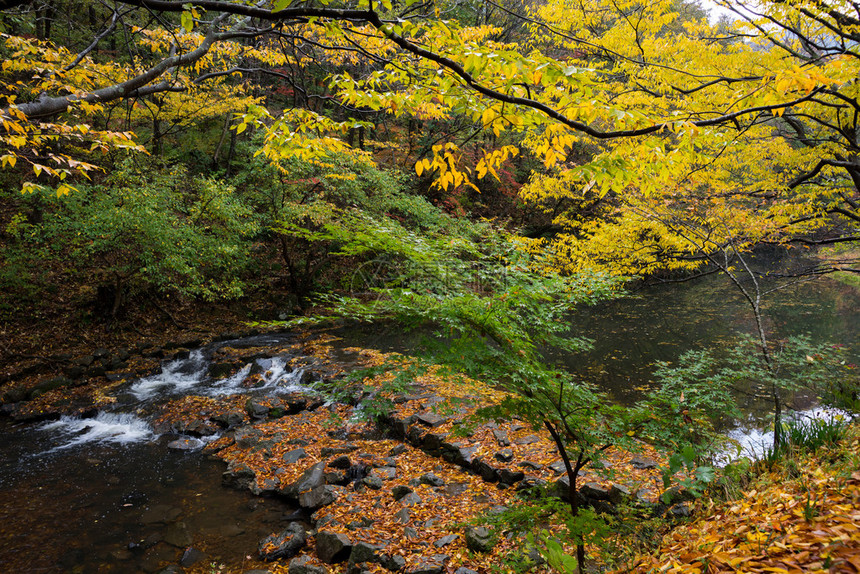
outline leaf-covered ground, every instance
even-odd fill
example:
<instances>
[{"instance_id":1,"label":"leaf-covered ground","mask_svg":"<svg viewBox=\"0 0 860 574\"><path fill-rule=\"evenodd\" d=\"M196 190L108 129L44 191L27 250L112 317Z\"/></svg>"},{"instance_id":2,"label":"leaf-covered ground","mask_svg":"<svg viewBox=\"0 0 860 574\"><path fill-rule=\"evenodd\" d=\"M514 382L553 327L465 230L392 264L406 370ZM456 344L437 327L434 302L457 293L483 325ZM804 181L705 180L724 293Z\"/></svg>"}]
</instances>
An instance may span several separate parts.
<instances>
[{"instance_id":1,"label":"leaf-covered ground","mask_svg":"<svg viewBox=\"0 0 860 574\"><path fill-rule=\"evenodd\" d=\"M252 448L228 436L206 447L233 466L246 467L254 472L255 487L265 490L292 483L319 461L330 463L345 453L353 461L367 465L370 475L382 478L381 488L339 487L337 501L318 510L312 518L326 531L346 534L353 543L361 541L383 546L387 555L402 555L407 571L418 569L422 562L435 555L448 555L446 571L451 572L462 566L482 573L496 571L504 562L524 553L523 533L497 532L498 540L491 553L476 553L467 549L464 536L465 524L504 507L511 507L518 498L515 488L484 480L476 474L400 441L380 437L372 424L355 421L353 407L345 405L330 405L257 424L252 427L259 432ZM552 483L561 476L560 458L552 442L541 432L513 420L478 425L461 435L454 428L479 406L502 398L504 394L474 380L444 376L433 370L413 378L405 394L392 393L395 420L418 414L433 422L426 430L471 450L496 468L523 470L529 479ZM617 469L611 482L621 484L644 498L654 500L659 484L658 469L637 470L630 465L631 453L609 452L607 467ZM176 401L166 416L218 411L210 399L186 398ZM387 356L368 349L348 349L364 367L382 364ZM361 387L381 389L393 375L387 373L361 381ZM398 486L409 486L418 498L407 502L396 500L391 491ZM330 349L321 342L303 348L319 357L327 357ZM579 483L592 482L608 487L611 481L590 472ZM300 447L306 456L285 466L284 455ZM264 565L273 573L288 572L287 560ZM656 452L644 445L638 455L661 459ZM313 537L303 551L315 562ZM330 572L346 571L346 564L326 566ZM222 407L236 409L236 403L226 399ZM429 473L437 484L428 484ZM534 571L546 571L545 565Z\"/></svg>"},{"instance_id":2,"label":"leaf-covered ground","mask_svg":"<svg viewBox=\"0 0 860 574\"><path fill-rule=\"evenodd\" d=\"M743 572L796 574L805 573L860 573L860 433L855 425L839 446L821 449L814 455L794 452L787 460L758 476L730 502L707 505L700 509L700 518L689 524L675 529L665 536L659 552L638 559L620 572L705 573L709 574Z\"/></svg>"}]
</instances>

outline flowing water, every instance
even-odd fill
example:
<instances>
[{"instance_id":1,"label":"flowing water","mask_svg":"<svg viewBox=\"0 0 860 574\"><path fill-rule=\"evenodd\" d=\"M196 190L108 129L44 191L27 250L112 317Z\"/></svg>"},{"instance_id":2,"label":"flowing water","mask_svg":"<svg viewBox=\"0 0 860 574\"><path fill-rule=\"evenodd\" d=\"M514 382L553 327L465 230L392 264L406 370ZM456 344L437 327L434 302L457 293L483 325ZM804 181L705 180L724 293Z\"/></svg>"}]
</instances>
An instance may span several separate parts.
<instances>
[{"instance_id":1,"label":"flowing water","mask_svg":"<svg viewBox=\"0 0 860 574\"><path fill-rule=\"evenodd\" d=\"M179 563L188 552L203 553L196 563L225 563L237 570L254 559L259 541L302 515L280 500L257 497L220 487L224 464L205 456L198 450L184 451L169 449L166 444L177 435L159 435L149 423L149 414L165 401L186 394L213 396L237 393L273 395L302 390L303 370L290 368L284 356L256 358L230 377L212 378L207 373L213 352L220 346L253 347L279 344L285 337L266 336L222 343L190 352L188 356L164 362L160 373L133 381L117 391L119 407L85 418L64 416L57 420L33 425L14 425L2 420L0 463L0 572L146 573L159 571L161 563ZM252 391L240 385L255 365L261 376ZM218 435L186 442L200 447Z\"/></svg>"},{"instance_id":2,"label":"flowing water","mask_svg":"<svg viewBox=\"0 0 860 574\"><path fill-rule=\"evenodd\" d=\"M286 355L259 356L230 377L214 378L206 374L214 351L221 345L240 347L278 346L286 337L269 336L212 345L164 363L159 373L133 381L117 391L117 407L85 419L69 417L37 425L18 425L0 420L0 572L101 573L155 573L162 562L178 563L190 547L206 554L200 563L226 563L235 571L251 568L259 539L283 528L294 511L279 500L256 497L219 486L224 464L205 457L199 450L177 451L165 446L175 435L158 435L148 420L161 402L187 394L218 396L236 393L278 394L302 389L303 371L290 369ZM594 339L594 349L586 355L549 354L551 358L606 389L619 402L633 401L650 381L655 361L673 360L686 349L718 347L753 329L752 315L737 290L719 275L694 282L663 285L642 290L634 296L582 310L571 317L571 334ZM766 301L767 328L775 338L808 332L815 340L847 344L847 359L860 363L860 292L826 279L781 289ZM353 333L351 344L402 351L409 339L384 328ZM759 437L755 405L749 405L750 420L732 431L740 438ZM252 370L262 374L257 387L249 392L241 383ZM195 440L201 447L209 437Z\"/></svg>"}]
</instances>

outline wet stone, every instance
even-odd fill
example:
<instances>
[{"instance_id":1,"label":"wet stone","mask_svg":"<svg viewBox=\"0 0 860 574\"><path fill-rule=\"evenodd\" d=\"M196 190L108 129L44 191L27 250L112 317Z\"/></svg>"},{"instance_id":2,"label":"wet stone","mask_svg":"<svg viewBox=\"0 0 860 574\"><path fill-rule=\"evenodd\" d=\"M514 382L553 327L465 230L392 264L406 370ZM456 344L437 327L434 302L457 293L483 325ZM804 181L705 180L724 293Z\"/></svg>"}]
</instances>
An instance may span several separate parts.
<instances>
[{"instance_id":1,"label":"wet stone","mask_svg":"<svg viewBox=\"0 0 860 574\"><path fill-rule=\"evenodd\" d=\"M180 548L188 547L192 542L192 538L190 533L184 522L177 522L167 526L164 531L163 540L170 545Z\"/></svg>"},{"instance_id":2,"label":"wet stone","mask_svg":"<svg viewBox=\"0 0 860 574\"><path fill-rule=\"evenodd\" d=\"M408 523L410 521L411 517L409 510L407 508L403 508L395 514L395 518L397 522L404 524Z\"/></svg>"},{"instance_id":3,"label":"wet stone","mask_svg":"<svg viewBox=\"0 0 860 574\"><path fill-rule=\"evenodd\" d=\"M340 455L335 458L328 463L329 468L343 469L347 469L353 465L348 455Z\"/></svg>"},{"instance_id":4,"label":"wet stone","mask_svg":"<svg viewBox=\"0 0 860 574\"><path fill-rule=\"evenodd\" d=\"M302 508L318 508L329 505L336 501L340 495L342 487L327 485L322 485L301 493L299 496L299 503Z\"/></svg>"},{"instance_id":5,"label":"wet stone","mask_svg":"<svg viewBox=\"0 0 860 574\"><path fill-rule=\"evenodd\" d=\"M365 542L358 542L352 546L352 549L349 558L349 563L354 564L368 562L378 563L380 559L383 547Z\"/></svg>"},{"instance_id":6,"label":"wet stone","mask_svg":"<svg viewBox=\"0 0 860 574\"><path fill-rule=\"evenodd\" d=\"M327 458L334 455L348 454L358 450L357 446L350 444L345 444L345 445L334 447L324 447L321 449L320 456L323 458Z\"/></svg>"},{"instance_id":7,"label":"wet stone","mask_svg":"<svg viewBox=\"0 0 860 574\"><path fill-rule=\"evenodd\" d=\"M614 504L619 504L625 500L630 499L632 495L630 489L622 485L612 484L609 490L609 500Z\"/></svg>"},{"instance_id":8,"label":"wet stone","mask_svg":"<svg viewBox=\"0 0 860 574\"><path fill-rule=\"evenodd\" d=\"M262 435L260 431L252 427L246 427L237 430L234 436L234 439L237 447L243 449L248 449L256 445L259 441Z\"/></svg>"},{"instance_id":9,"label":"wet stone","mask_svg":"<svg viewBox=\"0 0 860 574\"><path fill-rule=\"evenodd\" d=\"M404 485L396 485L391 491L393 496L395 500L400 500L407 495L414 491L409 487Z\"/></svg>"},{"instance_id":10,"label":"wet stone","mask_svg":"<svg viewBox=\"0 0 860 574\"><path fill-rule=\"evenodd\" d=\"M494 545L492 533L489 529L483 526L468 527L465 534L466 545L469 549L475 552L488 552Z\"/></svg>"},{"instance_id":11,"label":"wet stone","mask_svg":"<svg viewBox=\"0 0 860 574\"><path fill-rule=\"evenodd\" d=\"M344 534L325 531L319 531L316 536L316 554L322 561L331 564L337 563L345 561L350 557L352 550L352 541Z\"/></svg>"},{"instance_id":12,"label":"wet stone","mask_svg":"<svg viewBox=\"0 0 860 574\"><path fill-rule=\"evenodd\" d=\"M510 442L507 434L504 430L498 429L494 429L492 432L494 437L498 444L502 447L506 447L510 445Z\"/></svg>"},{"instance_id":13,"label":"wet stone","mask_svg":"<svg viewBox=\"0 0 860 574\"><path fill-rule=\"evenodd\" d=\"M171 449L178 450L193 450L202 446L201 440L190 438L182 438L169 442L166 446Z\"/></svg>"},{"instance_id":14,"label":"wet stone","mask_svg":"<svg viewBox=\"0 0 860 574\"><path fill-rule=\"evenodd\" d=\"M383 482L381 478L377 476L369 476L362 479L362 484L369 488L374 490L378 490L382 488Z\"/></svg>"},{"instance_id":15,"label":"wet stone","mask_svg":"<svg viewBox=\"0 0 860 574\"><path fill-rule=\"evenodd\" d=\"M423 413L416 416L416 421L426 426L433 428L441 425L448 421L448 418L439 415L435 413L430 412L428 413Z\"/></svg>"},{"instance_id":16,"label":"wet stone","mask_svg":"<svg viewBox=\"0 0 860 574\"><path fill-rule=\"evenodd\" d=\"M657 463L651 459L638 456L634 456L630 461L631 466L637 469L649 469L657 467Z\"/></svg>"},{"instance_id":17,"label":"wet stone","mask_svg":"<svg viewBox=\"0 0 860 574\"><path fill-rule=\"evenodd\" d=\"M423 557L417 565L407 570L407 574L441 574L445 569L445 564L449 559L449 555L432 555L434 556Z\"/></svg>"},{"instance_id":18,"label":"wet stone","mask_svg":"<svg viewBox=\"0 0 860 574\"><path fill-rule=\"evenodd\" d=\"M396 468L392 467L379 467L371 470L371 476L375 476L380 478L382 480L392 480L397 477L397 472Z\"/></svg>"},{"instance_id":19,"label":"wet stone","mask_svg":"<svg viewBox=\"0 0 860 574\"><path fill-rule=\"evenodd\" d=\"M388 451L388 456L393 456L391 457L397 456L404 453L407 449L406 445L402 444L398 444Z\"/></svg>"},{"instance_id":20,"label":"wet stone","mask_svg":"<svg viewBox=\"0 0 860 574\"><path fill-rule=\"evenodd\" d=\"M206 554L198 549L192 547L188 547L184 552L180 560L180 565L185 568L190 567L206 558Z\"/></svg>"},{"instance_id":21,"label":"wet stone","mask_svg":"<svg viewBox=\"0 0 860 574\"><path fill-rule=\"evenodd\" d=\"M540 442L541 438L536 435L527 435L527 436L519 438L513 440L513 443L517 445L527 445L535 443Z\"/></svg>"},{"instance_id":22,"label":"wet stone","mask_svg":"<svg viewBox=\"0 0 860 574\"><path fill-rule=\"evenodd\" d=\"M434 546L440 548L445 546L453 542L459 538L459 535L455 534L451 534L439 539L434 542Z\"/></svg>"},{"instance_id":23,"label":"wet stone","mask_svg":"<svg viewBox=\"0 0 860 574\"><path fill-rule=\"evenodd\" d=\"M282 460L286 463L291 464L303 458L307 457L306 451L302 448L299 448L289 451L283 455Z\"/></svg>"},{"instance_id":24,"label":"wet stone","mask_svg":"<svg viewBox=\"0 0 860 574\"><path fill-rule=\"evenodd\" d=\"M597 500L610 500L609 491L598 483L589 482L583 485L580 489L580 493L588 499Z\"/></svg>"},{"instance_id":25,"label":"wet stone","mask_svg":"<svg viewBox=\"0 0 860 574\"><path fill-rule=\"evenodd\" d=\"M310 556L301 556L294 558L290 561L288 569L288 574L328 574L328 569L324 567L312 564Z\"/></svg>"},{"instance_id":26,"label":"wet stone","mask_svg":"<svg viewBox=\"0 0 860 574\"><path fill-rule=\"evenodd\" d=\"M409 506L419 504L423 501L418 495L413 492L410 492L399 500L403 506Z\"/></svg>"},{"instance_id":27,"label":"wet stone","mask_svg":"<svg viewBox=\"0 0 860 574\"><path fill-rule=\"evenodd\" d=\"M440 477L431 472L426 473L419 478L421 484L424 484L435 487L440 487L445 485L445 481Z\"/></svg>"},{"instance_id":28,"label":"wet stone","mask_svg":"<svg viewBox=\"0 0 860 574\"><path fill-rule=\"evenodd\" d=\"M291 523L285 530L277 534L272 534L261 541L259 547L259 554L262 560L266 561L270 561L282 558L289 558L295 555L306 544L306 534L303 527L297 523Z\"/></svg>"},{"instance_id":29,"label":"wet stone","mask_svg":"<svg viewBox=\"0 0 860 574\"><path fill-rule=\"evenodd\" d=\"M513 450L507 448L502 450L495 453L494 456L496 459L502 462L508 462L512 460L514 456Z\"/></svg>"},{"instance_id":30,"label":"wet stone","mask_svg":"<svg viewBox=\"0 0 860 574\"><path fill-rule=\"evenodd\" d=\"M498 470L499 481L503 484L512 485L524 479L526 475L521 471L517 471L505 468Z\"/></svg>"}]
</instances>

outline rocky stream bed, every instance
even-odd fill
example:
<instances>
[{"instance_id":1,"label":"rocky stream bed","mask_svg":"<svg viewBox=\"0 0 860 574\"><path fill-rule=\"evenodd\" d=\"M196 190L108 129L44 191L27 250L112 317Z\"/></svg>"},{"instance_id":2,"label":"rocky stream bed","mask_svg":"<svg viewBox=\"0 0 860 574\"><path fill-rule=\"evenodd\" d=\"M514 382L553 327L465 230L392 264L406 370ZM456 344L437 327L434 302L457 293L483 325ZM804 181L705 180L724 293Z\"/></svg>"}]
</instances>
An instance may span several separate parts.
<instances>
[{"instance_id":1,"label":"rocky stream bed","mask_svg":"<svg viewBox=\"0 0 860 574\"><path fill-rule=\"evenodd\" d=\"M122 508L135 508L138 524L153 526L100 560L47 559L43 572L85 572L210 573L225 563L224 572L320 573L327 572L400 571L415 574L488 572L505 558L541 568L541 556L525 544L521 533L485 527L478 518L497 514L543 487L550 496L569 497L564 466L551 440L516 420L463 425L476 407L501 398L502 394L477 382L440 376L432 371L414 378L405 389L388 397L392 408L372 424L358 417L387 374L344 386L343 374L357 367L383 364L385 356L374 350L334 347L332 337L307 338L278 334L264 334L211 342L187 341L169 347L97 352L90 356L57 358L67 366L62 377L11 377L0 390L3 411L17 427L50 434L39 449L66 453L84 444L146 443L168 458L179 456L221 465L221 491L239 503L217 525L217 536L206 536L194 528L180 507L148 495L128 498ZM588 473L576 495L598 512L614 514L619 503L635 506L643 514L689 515L690 507L681 499L668 506L659 504L659 457L644 444L638 453L608 452L604 477ZM241 549L223 540L243 534ZM63 524L37 525L46 535ZM208 505L229 505L219 498ZM12 541L11 525L3 533ZM13 473L13 462L2 469Z\"/></svg>"}]
</instances>

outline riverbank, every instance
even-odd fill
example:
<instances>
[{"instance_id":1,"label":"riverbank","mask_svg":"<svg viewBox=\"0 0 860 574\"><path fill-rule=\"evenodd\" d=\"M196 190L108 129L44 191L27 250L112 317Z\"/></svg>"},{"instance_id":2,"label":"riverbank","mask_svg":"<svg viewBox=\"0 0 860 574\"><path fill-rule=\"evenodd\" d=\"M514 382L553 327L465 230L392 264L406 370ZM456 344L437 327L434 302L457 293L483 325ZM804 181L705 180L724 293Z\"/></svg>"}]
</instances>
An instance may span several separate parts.
<instances>
[{"instance_id":1,"label":"riverbank","mask_svg":"<svg viewBox=\"0 0 860 574\"><path fill-rule=\"evenodd\" d=\"M644 574L652 572L675 573L723 572L842 573L860 572L860 434L860 427L854 423L839 444L826 446L813 453L805 452L790 454L773 466L738 483L730 483L733 488L727 501L706 503L700 517L692 522L675 528L664 537L658 551L638 558L617 572Z\"/></svg>"}]
</instances>

